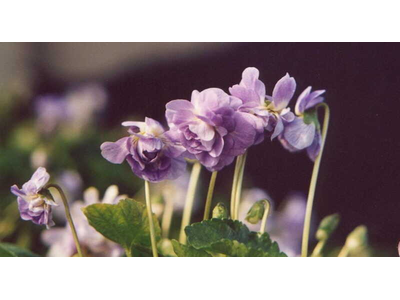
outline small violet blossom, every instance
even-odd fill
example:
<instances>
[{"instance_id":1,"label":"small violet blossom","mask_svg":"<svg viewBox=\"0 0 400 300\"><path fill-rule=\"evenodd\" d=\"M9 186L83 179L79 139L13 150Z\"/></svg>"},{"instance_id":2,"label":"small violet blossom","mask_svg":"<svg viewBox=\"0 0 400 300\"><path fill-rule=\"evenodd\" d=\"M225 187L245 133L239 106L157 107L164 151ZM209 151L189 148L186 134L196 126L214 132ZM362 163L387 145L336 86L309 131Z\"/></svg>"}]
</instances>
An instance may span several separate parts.
<instances>
[{"instance_id":1,"label":"small violet blossom","mask_svg":"<svg viewBox=\"0 0 400 300\"><path fill-rule=\"evenodd\" d=\"M172 131L176 131L182 144L186 149L190 158L195 158L210 171L218 171L232 162L236 156L244 154L247 148L253 144L256 132L253 126L246 117L245 114L237 110L242 104L241 100L235 97L230 96L220 89L216 88L210 88L200 92L196 90L192 92L191 101L185 100L173 100L166 104L166 118Z\"/></svg>"},{"instance_id":2,"label":"small violet blossom","mask_svg":"<svg viewBox=\"0 0 400 300\"><path fill-rule=\"evenodd\" d=\"M124 252L123 248L119 245L107 239L90 226L86 218L81 209L86 206L98 203L116 204L121 200L128 197L125 195L119 195L118 187L114 185L108 188L105 193L103 199L99 199L99 193L97 189L92 186L84 191L83 201L75 201L71 206L71 214L73 218L77 233L79 237L81 245L88 256L109 256L113 257L122 256ZM42 233L41 237L44 243L50 247L47 256L56 257L68 257L76 254L77 250L72 236L70 227L67 223L65 227L53 228Z\"/></svg>"},{"instance_id":3,"label":"small violet blossom","mask_svg":"<svg viewBox=\"0 0 400 300\"><path fill-rule=\"evenodd\" d=\"M326 90L317 90L311 93L311 87L307 87L301 94L298 99L295 108L296 116L292 123L286 125L283 132L279 137L281 144L288 150L292 152L301 151L299 150L307 149L307 153L310 159L314 162L320 151L322 138L321 135L320 125L316 113L315 107L325 99L321 96Z\"/></svg>"},{"instance_id":4,"label":"small violet blossom","mask_svg":"<svg viewBox=\"0 0 400 300\"><path fill-rule=\"evenodd\" d=\"M246 113L246 117L253 125L257 132L255 140L255 144L262 142L264 138L264 130L271 132L271 140L278 136L284 130L284 125L294 120L294 115L287 106L294 94L296 87L295 79L287 74L278 81L273 89L272 96L267 96L265 86L263 82L259 80L259 72L257 68L249 67L244 70L242 74L242 79L240 83L228 89L232 95L240 99L243 103L238 110L242 112Z\"/></svg>"},{"instance_id":5,"label":"small violet blossom","mask_svg":"<svg viewBox=\"0 0 400 300\"><path fill-rule=\"evenodd\" d=\"M11 192L18 197L17 200L21 218L24 220L30 220L34 223L40 225L44 225L48 228L54 225L52 218L52 207L58 205L53 200L48 198L44 193L41 193L42 188L46 185L50 178L50 177L45 168L41 167L35 171L30 180L23 185L20 190L16 184L11 187Z\"/></svg>"},{"instance_id":6,"label":"small violet blossom","mask_svg":"<svg viewBox=\"0 0 400 300\"><path fill-rule=\"evenodd\" d=\"M126 159L131 167L133 172L139 177L150 182L158 182L167 179L173 180L182 175L186 168L186 163L182 155L185 151L185 148L181 146L175 132L171 131L165 131L160 123L150 118L146 118L144 122L123 122L122 125L129 127L130 136L122 138L115 142L106 142L101 145L101 149L103 157L112 163L120 164Z\"/></svg>"}]
</instances>

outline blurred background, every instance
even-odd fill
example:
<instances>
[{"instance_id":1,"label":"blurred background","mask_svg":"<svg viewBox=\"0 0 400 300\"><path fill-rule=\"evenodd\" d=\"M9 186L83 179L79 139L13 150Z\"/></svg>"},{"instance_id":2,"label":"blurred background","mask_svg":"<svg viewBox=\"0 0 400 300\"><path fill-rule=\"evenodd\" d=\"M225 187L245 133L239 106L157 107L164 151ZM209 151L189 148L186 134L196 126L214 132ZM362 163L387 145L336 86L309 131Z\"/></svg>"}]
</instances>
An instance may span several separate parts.
<instances>
[{"instance_id":1,"label":"blurred background","mask_svg":"<svg viewBox=\"0 0 400 300\"><path fill-rule=\"evenodd\" d=\"M229 87L240 82L242 71L248 66L257 67L269 94L278 80L287 72L297 80L297 91L291 103L292 108L300 92L310 85L315 89L326 89L326 101L331 108L331 121L321 167L314 208L314 219L317 223L326 215L336 213L341 214L341 222L330 243L333 249L342 245L348 233L361 223L368 227L372 256L396 256L400 233L400 203L397 190L400 181L398 155L399 148L397 112L400 81L400 45L393 43L142 43L0 43L0 241L13 242L43 255L47 254L48 246L41 237L42 227L20 220L15 198L10 192L10 185L25 183L38 166L46 166L53 180L65 187L71 200L82 200L84 190L94 185L102 196L109 185L117 184L120 193L141 198L142 182L132 174L128 165L112 165L102 158L99 147L103 141L114 141L126 134L120 123L126 120L141 120L146 116L159 120L165 125L165 103L175 99L190 99L192 90L218 87L228 91ZM292 154L284 150L278 141L266 142L251 148L246 167L244 189L256 188L268 194L278 211L284 212L287 198L307 194L313 164L303 152ZM233 165L222 170L217 182L216 199L228 203L233 175ZM199 221L202 217L206 191L210 173L204 169L192 221ZM180 212L174 215L171 236L176 239L181 217ZM302 219L305 211L300 206L294 214ZM61 216L56 223L62 225L63 221Z\"/></svg>"}]
</instances>

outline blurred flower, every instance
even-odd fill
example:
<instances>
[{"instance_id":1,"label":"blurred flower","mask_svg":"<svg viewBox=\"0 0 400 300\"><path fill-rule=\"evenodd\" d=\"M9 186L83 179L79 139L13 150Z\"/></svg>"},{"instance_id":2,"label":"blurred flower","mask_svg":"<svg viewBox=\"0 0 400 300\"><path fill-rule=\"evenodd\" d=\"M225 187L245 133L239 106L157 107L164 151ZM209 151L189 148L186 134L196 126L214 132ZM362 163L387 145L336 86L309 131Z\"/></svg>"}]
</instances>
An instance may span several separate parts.
<instances>
[{"instance_id":1,"label":"blurred flower","mask_svg":"<svg viewBox=\"0 0 400 300\"><path fill-rule=\"evenodd\" d=\"M43 147L39 147L35 149L31 154L30 161L31 159L31 167L34 169L36 169L42 166L42 167L47 165L48 160L48 156L46 151Z\"/></svg>"},{"instance_id":2,"label":"blurred flower","mask_svg":"<svg viewBox=\"0 0 400 300\"><path fill-rule=\"evenodd\" d=\"M270 215L267 221L267 231L270 235L272 240L276 241L279 245L280 249L289 256L298 256L301 252L301 245L302 235L306 205L306 198L304 194L300 193L292 193L284 200L279 210L273 210L273 201L264 190L256 188L243 191L243 199L240 205L240 220L243 220L250 230L255 231L259 231L260 224L253 225L245 220L245 218L252 205L258 201L264 199L268 199L272 205Z\"/></svg>"},{"instance_id":3,"label":"blurred flower","mask_svg":"<svg viewBox=\"0 0 400 300\"><path fill-rule=\"evenodd\" d=\"M78 195L80 194L83 183L83 182L82 178L78 172L74 170L65 170L57 177L56 181L64 188L64 192L68 195L68 198L77 199Z\"/></svg>"},{"instance_id":4,"label":"blurred flower","mask_svg":"<svg viewBox=\"0 0 400 300\"><path fill-rule=\"evenodd\" d=\"M220 89L214 88L210 88L201 92L193 91L191 101L183 100L173 100L166 104L166 117L169 125L172 130L177 132L183 145L189 153L190 158L196 157L209 171L217 171L230 164L236 156L243 154L254 142L254 138L256 133L255 129L245 116L245 114L237 111L238 107L242 105L242 101L237 98L230 96Z\"/></svg>"},{"instance_id":5,"label":"blurred flower","mask_svg":"<svg viewBox=\"0 0 400 300\"><path fill-rule=\"evenodd\" d=\"M21 190L16 184L11 187L11 192L18 197L17 200L21 218L24 220L30 220L34 223L40 225L46 225L47 228L54 225L52 218L52 206L57 206L53 199L51 199L49 195L45 195L41 190L46 184L49 181L50 177L45 168L41 167L35 171L30 180L23 185Z\"/></svg>"},{"instance_id":6,"label":"blurred flower","mask_svg":"<svg viewBox=\"0 0 400 300\"><path fill-rule=\"evenodd\" d=\"M96 115L104 109L107 102L107 93L101 85L94 83L90 83L68 91L64 96L50 95L41 96L37 99L35 105L37 117L36 121L38 130L44 134L49 134L53 132L61 126L65 128L65 132L69 133L78 134L92 123Z\"/></svg>"},{"instance_id":7,"label":"blurred flower","mask_svg":"<svg viewBox=\"0 0 400 300\"><path fill-rule=\"evenodd\" d=\"M90 226L85 216L81 210L85 206L97 203L117 204L122 199L126 198L126 195L118 195L118 187L114 185L107 189L102 200L99 199L99 193L97 189L93 187L87 189L84 193L84 201L78 201L73 203L71 207L71 213L82 248L91 256L121 256L124 252L121 246L107 239ZM53 228L42 233L42 239L44 243L50 247L47 256L72 256L77 252L70 228L68 224L63 228Z\"/></svg>"},{"instance_id":8,"label":"blurred flower","mask_svg":"<svg viewBox=\"0 0 400 300\"><path fill-rule=\"evenodd\" d=\"M130 136L121 139L116 142L104 142L101 147L103 157L112 163L120 164L126 159L130 165L133 171L138 177L151 182L157 182L168 179L172 180L177 178L182 175L186 168L186 163L182 156L185 150L178 141L175 133L170 131L165 132L160 123L150 118L145 118L145 122L125 122L121 125L129 127Z\"/></svg>"},{"instance_id":9,"label":"blurred flower","mask_svg":"<svg viewBox=\"0 0 400 300\"><path fill-rule=\"evenodd\" d=\"M249 67L244 70L242 74L242 79L240 83L228 89L232 95L242 100L243 104L239 107L239 111L246 112L246 117L253 125L257 132L255 140L255 144L260 143L264 138L264 128L272 133L271 138L272 140L281 133L286 123L290 123L294 119L294 115L287 106L292 98L296 88L296 83L294 79L287 74L278 81L273 90L272 96L267 96L265 86L263 82L259 80L259 72L257 68Z\"/></svg>"},{"instance_id":10,"label":"blurred flower","mask_svg":"<svg viewBox=\"0 0 400 300\"><path fill-rule=\"evenodd\" d=\"M299 151L303 149L307 149L308 156L314 162L319 153L321 144L321 132L316 110L315 107L325 99L321 96L326 90L318 90L311 93L311 87L307 87L299 97L296 104L295 110L297 117L295 117L294 121L287 125L282 133L279 137L281 144L288 150L292 152Z\"/></svg>"}]
</instances>

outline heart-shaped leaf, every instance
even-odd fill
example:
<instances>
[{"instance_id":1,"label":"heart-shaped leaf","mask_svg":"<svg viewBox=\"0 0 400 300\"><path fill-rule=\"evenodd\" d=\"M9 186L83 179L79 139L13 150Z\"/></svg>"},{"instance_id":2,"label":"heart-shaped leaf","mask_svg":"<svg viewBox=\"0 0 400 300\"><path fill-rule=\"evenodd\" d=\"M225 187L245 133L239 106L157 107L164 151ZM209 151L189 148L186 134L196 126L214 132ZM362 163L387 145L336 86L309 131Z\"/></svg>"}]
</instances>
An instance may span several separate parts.
<instances>
[{"instance_id":1,"label":"heart-shaped leaf","mask_svg":"<svg viewBox=\"0 0 400 300\"><path fill-rule=\"evenodd\" d=\"M102 203L90 205L84 208L83 211L87 218L90 225L94 227L97 231L107 238L119 244L124 248L129 256L132 252L132 248L144 252L148 252L151 247L149 223L145 205L132 199L125 199L114 205L110 204L102 204ZM153 219L155 230L156 238L157 242L161 236L161 230L156 216L153 213Z\"/></svg>"}]
</instances>

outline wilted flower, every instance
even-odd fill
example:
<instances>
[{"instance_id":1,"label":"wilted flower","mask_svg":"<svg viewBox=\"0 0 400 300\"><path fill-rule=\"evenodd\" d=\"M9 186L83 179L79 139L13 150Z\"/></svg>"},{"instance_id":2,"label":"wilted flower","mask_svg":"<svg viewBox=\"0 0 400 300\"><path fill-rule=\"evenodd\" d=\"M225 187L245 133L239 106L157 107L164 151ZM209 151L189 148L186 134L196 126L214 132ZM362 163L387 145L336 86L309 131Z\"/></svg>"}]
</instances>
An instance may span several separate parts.
<instances>
[{"instance_id":1,"label":"wilted flower","mask_svg":"<svg viewBox=\"0 0 400 300\"><path fill-rule=\"evenodd\" d=\"M230 164L236 156L241 155L254 143L254 138L256 133L253 126L247 119L244 113L236 111L243 102L237 98L230 96L220 89L214 88L210 88L201 92L193 91L191 101L183 100L173 100L166 104L166 117L171 130L177 132L181 142L188 152L190 157L198 159L205 167L211 171L217 171Z\"/></svg>"},{"instance_id":2,"label":"wilted flower","mask_svg":"<svg viewBox=\"0 0 400 300\"><path fill-rule=\"evenodd\" d=\"M323 101L325 99L321 96L326 90L318 90L311 93L311 87L307 87L299 97L296 104L295 111L297 116L295 117L294 121L287 125L282 133L279 137L279 140L286 149L292 152L299 151L305 149L307 149L308 156L314 161L318 155L320 150L322 138L321 137L321 131L315 106Z\"/></svg>"},{"instance_id":3,"label":"wilted flower","mask_svg":"<svg viewBox=\"0 0 400 300\"><path fill-rule=\"evenodd\" d=\"M41 167L35 171L30 180L23 185L21 190L16 184L11 187L11 192L18 197L17 200L21 218L24 220L30 220L34 223L40 225L46 225L47 228L54 225L52 218L52 206L57 206L57 205L48 193L41 190L46 185L50 178L50 177L45 168Z\"/></svg>"},{"instance_id":4,"label":"wilted flower","mask_svg":"<svg viewBox=\"0 0 400 300\"><path fill-rule=\"evenodd\" d=\"M101 147L103 157L112 163L120 164L126 159L130 165L134 173L145 180L152 182L158 182L167 179L173 180L179 177L184 171L186 167L186 163L182 155L185 150L178 141L175 132L169 131L165 132L160 123L150 118L145 118L145 122L133 122L129 121L121 124L128 127L130 136L122 138L115 142L104 142Z\"/></svg>"},{"instance_id":5,"label":"wilted flower","mask_svg":"<svg viewBox=\"0 0 400 300\"><path fill-rule=\"evenodd\" d=\"M102 200L99 199L99 193L97 189L93 187L87 189L84 193L84 202L80 201L74 202L71 206L71 213L82 248L86 251L88 255L95 256L121 256L124 252L121 246L105 238L92 227L89 224L85 216L81 210L85 206L97 203L117 204L122 199L127 197L123 195L118 195L118 187L114 185L107 189ZM63 228L53 228L42 233L42 239L44 243L50 246L48 256L73 256L77 251L70 228L68 224Z\"/></svg>"},{"instance_id":6,"label":"wilted flower","mask_svg":"<svg viewBox=\"0 0 400 300\"><path fill-rule=\"evenodd\" d=\"M272 96L267 96L265 86L263 82L259 80L259 71L255 68L249 67L244 70L242 74L242 81L237 85L235 85L229 89L232 95L242 100L243 104L239 107L239 111L247 113L246 117L253 125L257 132L255 144L260 143L264 137L264 128L272 133L270 138L272 139L279 135L282 131L285 124L293 121L294 115L287 106L292 98L296 88L296 83L294 79L287 74L278 81L273 90Z\"/></svg>"}]
</instances>

